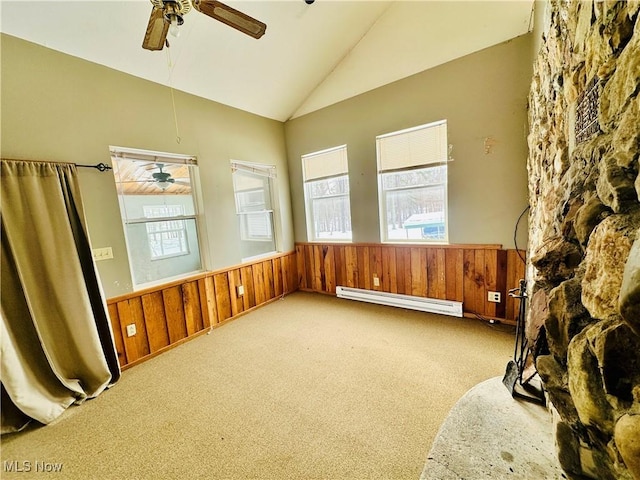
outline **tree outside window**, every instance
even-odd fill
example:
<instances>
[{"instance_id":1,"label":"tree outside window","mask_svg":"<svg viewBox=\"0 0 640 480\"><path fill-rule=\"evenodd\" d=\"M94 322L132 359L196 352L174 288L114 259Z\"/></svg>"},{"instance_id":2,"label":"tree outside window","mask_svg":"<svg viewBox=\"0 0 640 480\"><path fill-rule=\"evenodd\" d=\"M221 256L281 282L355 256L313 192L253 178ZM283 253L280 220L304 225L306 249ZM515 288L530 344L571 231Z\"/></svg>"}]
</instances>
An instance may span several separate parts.
<instances>
[{"instance_id":1,"label":"tree outside window","mask_svg":"<svg viewBox=\"0 0 640 480\"><path fill-rule=\"evenodd\" d=\"M346 145L302 156L304 179L304 186L308 235L311 241L321 240L348 241L352 239L347 151Z\"/></svg>"}]
</instances>

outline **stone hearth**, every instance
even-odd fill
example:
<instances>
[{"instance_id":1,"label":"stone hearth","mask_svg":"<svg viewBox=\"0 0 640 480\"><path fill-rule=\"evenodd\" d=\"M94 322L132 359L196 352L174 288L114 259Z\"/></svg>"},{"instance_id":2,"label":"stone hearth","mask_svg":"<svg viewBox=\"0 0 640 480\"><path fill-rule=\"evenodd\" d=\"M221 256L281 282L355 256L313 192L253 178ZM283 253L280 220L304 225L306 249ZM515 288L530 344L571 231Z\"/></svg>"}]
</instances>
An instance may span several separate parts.
<instances>
[{"instance_id":1,"label":"stone hearth","mask_svg":"<svg viewBox=\"0 0 640 480\"><path fill-rule=\"evenodd\" d=\"M639 164L640 136L640 1L570 1L549 2L542 46L536 61L529 99L530 124L528 169L530 197L528 287L532 305L527 316L527 332L536 332L528 340L535 345L536 363L554 411L554 431L559 462L569 478L640 479L640 234L640 187Z\"/></svg>"}]
</instances>

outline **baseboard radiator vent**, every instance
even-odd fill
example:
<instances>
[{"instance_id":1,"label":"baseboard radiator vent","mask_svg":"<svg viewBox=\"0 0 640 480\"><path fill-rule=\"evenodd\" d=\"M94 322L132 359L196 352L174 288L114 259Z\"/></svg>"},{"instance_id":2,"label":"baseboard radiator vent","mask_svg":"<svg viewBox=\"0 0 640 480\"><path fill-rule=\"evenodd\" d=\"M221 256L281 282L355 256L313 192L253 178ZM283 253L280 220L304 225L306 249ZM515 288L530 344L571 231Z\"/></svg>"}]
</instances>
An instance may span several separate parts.
<instances>
[{"instance_id":1,"label":"baseboard radiator vent","mask_svg":"<svg viewBox=\"0 0 640 480\"><path fill-rule=\"evenodd\" d=\"M361 289L341 286L336 286L336 293L337 297L346 299L355 300L378 304L422 311L459 317L463 316L462 302L435 299L399 294Z\"/></svg>"}]
</instances>

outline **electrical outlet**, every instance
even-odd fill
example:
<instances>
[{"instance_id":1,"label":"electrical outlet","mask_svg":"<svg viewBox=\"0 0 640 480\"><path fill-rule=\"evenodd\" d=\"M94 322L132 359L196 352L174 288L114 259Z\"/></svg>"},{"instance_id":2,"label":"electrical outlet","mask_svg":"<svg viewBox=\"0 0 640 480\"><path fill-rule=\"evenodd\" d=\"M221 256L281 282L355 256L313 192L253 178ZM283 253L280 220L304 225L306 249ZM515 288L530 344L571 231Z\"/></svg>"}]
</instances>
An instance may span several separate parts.
<instances>
[{"instance_id":1,"label":"electrical outlet","mask_svg":"<svg viewBox=\"0 0 640 480\"><path fill-rule=\"evenodd\" d=\"M237 296L239 297L244 295L244 287L243 285L239 285L235 288L237 288Z\"/></svg>"},{"instance_id":2,"label":"electrical outlet","mask_svg":"<svg viewBox=\"0 0 640 480\"><path fill-rule=\"evenodd\" d=\"M373 286L378 287L380 286L380 281L379 277L375 276L373 278Z\"/></svg>"},{"instance_id":3,"label":"electrical outlet","mask_svg":"<svg viewBox=\"0 0 640 480\"><path fill-rule=\"evenodd\" d=\"M488 301L494 303L500 303L501 301L501 294L500 292L490 291L488 293Z\"/></svg>"},{"instance_id":4,"label":"electrical outlet","mask_svg":"<svg viewBox=\"0 0 640 480\"><path fill-rule=\"evenodd\" d=\"M135 324L130 324L126 326L127 336L130 337L135 336L137 332Z\"/></svg>"}]
</instances>

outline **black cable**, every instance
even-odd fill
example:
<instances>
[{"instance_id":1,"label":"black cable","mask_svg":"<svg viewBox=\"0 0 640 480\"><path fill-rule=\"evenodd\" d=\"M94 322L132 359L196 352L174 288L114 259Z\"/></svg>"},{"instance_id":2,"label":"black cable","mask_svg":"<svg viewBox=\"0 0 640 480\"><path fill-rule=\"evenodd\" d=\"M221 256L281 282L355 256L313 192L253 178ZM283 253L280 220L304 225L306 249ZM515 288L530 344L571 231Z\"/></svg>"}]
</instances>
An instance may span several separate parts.
<instances>
[{"instance_id":1,"label":"black cable","mask_svg":"<svg viewBox=\"0 0 640 480\"><path fill-rule=\"evenodd\" d=\"M517 253L519 257L524 264L526 264L526 262L524 258L520 253L517 243L517 238L518 226L524 214L529 210L530 206L528 204L525 209L522 211L517 220L515 225L514 232L514 245Z\"/></svg>"},{"instance_id":2,"label":"black cable","mask_svg":"<svg viewBox=\"0 0 640 480\"><path fill-rule=\"evenodd\" d=\"M491 318L486 317L476 312L472 311L467 311L467 313L474 315L476 319L482 322L482 324L489 328L508 333L513 333L516 326L512 325L506 324L499 320Z\"/></svg>"}]
</instances>

